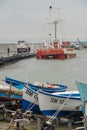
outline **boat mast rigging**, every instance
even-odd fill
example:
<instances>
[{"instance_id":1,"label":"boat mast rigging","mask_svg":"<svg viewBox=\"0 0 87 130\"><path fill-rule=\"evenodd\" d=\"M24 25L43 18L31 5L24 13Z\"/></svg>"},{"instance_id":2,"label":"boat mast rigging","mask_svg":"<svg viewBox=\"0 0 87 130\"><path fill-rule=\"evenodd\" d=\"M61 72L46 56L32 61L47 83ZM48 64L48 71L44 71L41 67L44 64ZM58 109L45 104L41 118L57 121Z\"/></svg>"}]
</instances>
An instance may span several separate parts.
<instances>
[{"instance_id":1,"label":"boat mast rigging","mask_svg":"<svg viewBox=\"0 0 87 130\"><path fill-rule=\"evenodd\" d=\"M58 19L53 21L52 18L52 6L49 7L50 11L50 20L51 20L50 24L54 24L54 41L57 41L57 25L59 21Z\"/></svg>"},{"instance_id":2,"label":"boat mast rigging","mask_svg":"<svg viewBox=\"0 0 87 130\"><path fill-rule=\"evenodd\" d=\"M52 23L54 23L55 35L55 41L57 41L57 25L58 21L57 20Z\"/></svg>"}]
</instances>

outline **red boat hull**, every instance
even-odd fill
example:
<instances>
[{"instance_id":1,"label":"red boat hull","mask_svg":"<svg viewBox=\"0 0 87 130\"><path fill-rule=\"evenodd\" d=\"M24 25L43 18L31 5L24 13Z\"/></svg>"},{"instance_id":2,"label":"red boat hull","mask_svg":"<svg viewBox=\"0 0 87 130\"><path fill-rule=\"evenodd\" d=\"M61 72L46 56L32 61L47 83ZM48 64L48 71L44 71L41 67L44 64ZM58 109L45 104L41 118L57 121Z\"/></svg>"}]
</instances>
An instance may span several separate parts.
<instances>
[{"instance_id":1,"label":"red boat hull","mask_svg":"<svg viewBox=\"0 0 87 130\"><path fill-rule=\"evenodd\" d=\"M62 49L64 48L60 48L56 49L46 49L42 50L42 49L37 50L36 54L36 58L39 59L65 59L72 58L76 58L76 54L74 48L68 48Z\"/></svg>"}]
</instances>

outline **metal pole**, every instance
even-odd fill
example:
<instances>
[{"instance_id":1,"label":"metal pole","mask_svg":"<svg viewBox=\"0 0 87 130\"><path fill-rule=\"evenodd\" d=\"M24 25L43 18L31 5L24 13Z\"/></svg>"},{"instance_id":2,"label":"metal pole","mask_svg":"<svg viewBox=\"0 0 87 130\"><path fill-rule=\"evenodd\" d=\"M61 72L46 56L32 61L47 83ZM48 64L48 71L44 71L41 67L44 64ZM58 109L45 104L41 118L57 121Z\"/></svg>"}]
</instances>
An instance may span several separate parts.
<instances>
[{"instance_id":1,"label":"metal pole","mask_svg":"<svg viewBox=\"0 0 87 130\"><path fill-rule=\"evenodd\" d=\"M55 42L57 39L57 25L58 21L54 21L54 25L55 33Z\"/></svg>"},{"instance_id":2,"label":"metal pole","mask_svg":"<svg viewBox=\"0 0 87 130\"><path fill-rule=\"evenodd\" d=\"M85 130L87 130L87 100L85 101L84 102L84 126Z\"/></svg>"}]
</instances>

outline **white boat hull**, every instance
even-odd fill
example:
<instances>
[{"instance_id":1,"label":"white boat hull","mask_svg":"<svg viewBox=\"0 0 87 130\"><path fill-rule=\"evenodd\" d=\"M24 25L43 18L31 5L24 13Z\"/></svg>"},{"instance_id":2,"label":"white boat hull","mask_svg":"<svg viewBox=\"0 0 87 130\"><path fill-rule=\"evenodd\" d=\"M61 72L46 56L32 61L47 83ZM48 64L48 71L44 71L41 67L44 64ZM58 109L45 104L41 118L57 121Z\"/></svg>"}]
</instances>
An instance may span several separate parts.
<instances>
[{"instance_id":1,"label":"white boat hull","mask_svg":"<svg viewBox=\"0 0 87 130\"><path fill-rule=\"evenodd\" d=\"M71 90L70 95L70 97L66 98L62 96L60 96L60 93L64 95L65 94L66 96L67 92L67 91L65 92L53 94L50 94L46 92L40 91L38 95L39 102L39 106L42 113L46 115L53 116L56 111L57 113L57 115L61 116L65 115L69 112L77 111L77 108L76 110L76 108L81 105L81 102L80 97L76 97L76 99L74 95L74 98L71 98L71 94L73 93ZM79 94L79 92L74 92L77 94ZM79 111L81 111L81 109L78 110Z\"/></svg>"},{"instance_id":2,"label":"white boat hull","mask_svg":"<svg viewBox=\"0 0 87 130\"><path fill-rule=\"evenodd\" d=\"M35 113L41 113L39 108L38 99L38 91L36 92L33 90L28 86L24 88L23 94L22 107L23 110L30 110L34 112Z\"/></svg>"}]
</instances>

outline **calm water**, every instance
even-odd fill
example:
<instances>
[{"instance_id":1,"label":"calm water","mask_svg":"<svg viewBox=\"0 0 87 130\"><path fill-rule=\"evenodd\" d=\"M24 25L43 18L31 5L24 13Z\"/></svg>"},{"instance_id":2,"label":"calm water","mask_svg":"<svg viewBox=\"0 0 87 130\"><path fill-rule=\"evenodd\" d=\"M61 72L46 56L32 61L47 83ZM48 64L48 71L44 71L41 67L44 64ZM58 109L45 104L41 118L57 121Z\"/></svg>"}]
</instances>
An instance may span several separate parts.
<instances>
[{"instance_id":1,"label":"calm water","mask_svg":"<svg viewBox=\"0 0 87 130\"><path fill-rule=\"evenodd\" d=\"M28 59L19 61L13 64L7 65L9 66L5 66L1 68L0 69L0 79L5 79L6 75L8 77L11 77L19 80L28 82L32 82L32 83L36 81L43 82L58 83L67 85L69 90L75 90L77 89L75 81L77 80L80 81L87 83L87 50L78 50L77 53L77 58L73 59L61 60L38 60L35 58ZM67 128L63 127L58 128L58 127L55 129L62 130L67 130L65 129ZM32 128L31 130L36 130L36 128ZM38 127L37 129L39 129Z\"/></svg>"},{"instance_id":2,"label":"calm water","mask_svg":"<svg viewBox=\"0 0 87 130\"><path fill-rule=\"evenodd\" d=\"M27 59L19 61L13 64L7 65L1 68L0 69L0 79L4 79L6 76L11 77L12 77L19 80L28 82L32 82L32 83L36 81L42 82L59 83L67 85L69 89L77 89L76 86L75 80L76 82L76 80L80 81L87 82L87 50L78 50L77 53L77 58L64 60L38 60L35 58Z\"/></svg>"}]
</instances>

